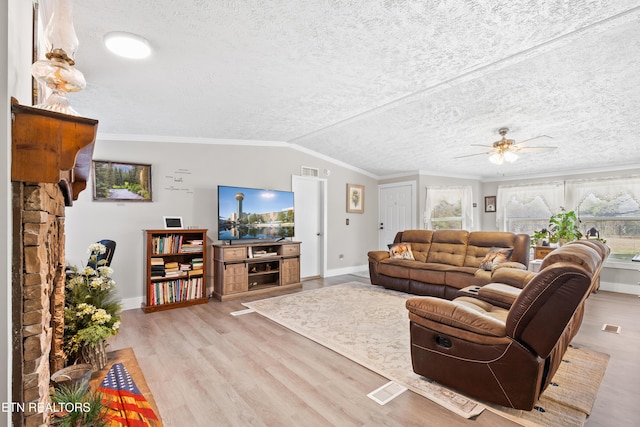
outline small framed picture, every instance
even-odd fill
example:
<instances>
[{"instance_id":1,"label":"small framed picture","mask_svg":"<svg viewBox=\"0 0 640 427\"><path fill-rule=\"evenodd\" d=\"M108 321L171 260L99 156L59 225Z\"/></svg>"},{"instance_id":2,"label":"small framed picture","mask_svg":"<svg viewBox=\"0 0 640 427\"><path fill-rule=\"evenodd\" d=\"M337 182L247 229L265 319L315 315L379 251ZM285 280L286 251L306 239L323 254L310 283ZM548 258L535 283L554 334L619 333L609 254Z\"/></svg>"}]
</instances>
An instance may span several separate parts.
<instances>
[{"instance_id":1,"label":"small framed picture","mask_svg":"<svg viewBox=\"0 0 640 427\"><path fill-rule=\"evenodd\" d=\"M93 161L93 201L111 201L120 202L124 201L147 202L152 202L151 183L151 164L144 164L108 161L96 161Z\"/></svg>"},{"instance_id":2,"label":"small framed picture","mask_svg":"<svg viewBox=\"0 0 640 427\"><path fill-rule=\"evenodd\" d=\"M164 216L163 218L164 228L167 229L180 229L184 228L183 225L182 217L172 216Z\"/></svg>"},{"instance_id":3,"label":"small framed picture","mask_svg":"<svg viewBox=\"0 0 640 427\"><path fill-rule=\"evenodd\" d=\"M496 196L488 196L486 197L485 198L485 212L496 212Z\"/></svg>"},{"instance_id":4,"label":"small framed picture","mask_svg":"<svg viewBox=\"0 0 640 427\"><path fill-rule=\"evenodd\" d=\"M364 213L364 185L347 184L347 213Z\"/></svg>"}]
</instances>

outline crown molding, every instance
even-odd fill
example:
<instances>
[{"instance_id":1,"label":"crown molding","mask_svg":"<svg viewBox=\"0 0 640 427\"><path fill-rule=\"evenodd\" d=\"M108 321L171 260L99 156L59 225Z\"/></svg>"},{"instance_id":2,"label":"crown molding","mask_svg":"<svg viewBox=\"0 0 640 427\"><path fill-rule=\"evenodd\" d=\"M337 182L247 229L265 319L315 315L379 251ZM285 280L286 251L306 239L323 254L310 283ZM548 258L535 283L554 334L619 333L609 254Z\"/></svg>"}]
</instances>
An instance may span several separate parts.
<instances>
[{"instance_id":1,"label":"crown molding","mask_svg":"<svg viewBox=\"0 0 640 427\"><path fill-rule=\"evenodd\" d=\"M640 170L640 168L636 163L632 164L627 164L607 166L597 168L579 169L568 169L560 171L554 171L537 174L519 175L506 176L494 178L484 178L479 181L483 183L504 182L545 178L555 178L569 176L590 174L616 172L634 170Z\"/></svg>"},{"instance_id":2,"label":"crown molding","mask_svg":"<svg viewBox=\"0 0 640 427\"><path fill-rule=\"evenodd\" d=\"M266 147L279 147L290 148L306 154L367 176L378 181L380 177L372 173L331 157L306 148L297 144L281 141L227 139L168 136L153 135L98 133L97 138L98 141L120 141L143 142L177 143L196 144L219 145L251 146Z\"/></svg>"},{"instance_id":3,"label":"crown molding","mask_svg":"<svg viewBox=\"0 0 640 427\"><path fill-rule=\"evenodd\" d=\"M280 141L258 140L225 139L213 138L185 137L177 136L130 134L118 134L102 133L98 132L97 140L104 141L120 141L143 142L178 143L217 145L238 145L253 146L286 147L290 145L288 143Z\"/></svg>"}]
</instances>

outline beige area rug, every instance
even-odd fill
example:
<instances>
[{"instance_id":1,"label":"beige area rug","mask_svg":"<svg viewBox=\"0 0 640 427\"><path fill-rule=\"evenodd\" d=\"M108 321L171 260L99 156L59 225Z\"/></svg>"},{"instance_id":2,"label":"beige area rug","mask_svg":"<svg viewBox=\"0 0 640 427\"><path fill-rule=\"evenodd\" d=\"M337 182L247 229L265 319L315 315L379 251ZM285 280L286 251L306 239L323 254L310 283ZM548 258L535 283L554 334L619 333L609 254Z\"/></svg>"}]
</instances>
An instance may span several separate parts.
<instances>
[{"instance_id":1,"label":"beige area rug","mask_svg":"<svg viewBox=\"0 0 640 427\"><path fill-rule=\"evenodd\" d=\"M246 303L243 304L264 316L308 338L405 387L466 418L471 418L488 409L525 426L580 426L584 424L593 404L608 361L608 356L584 349L569 349L565 356L569 363L563 363L553 380L558 386L550 387L544 393L539 405L544 411L521 411L477 402L414 373L411 366L409 324L405 301L410 295L367 284L352 282Z\"/></svg>"}]
</instances>

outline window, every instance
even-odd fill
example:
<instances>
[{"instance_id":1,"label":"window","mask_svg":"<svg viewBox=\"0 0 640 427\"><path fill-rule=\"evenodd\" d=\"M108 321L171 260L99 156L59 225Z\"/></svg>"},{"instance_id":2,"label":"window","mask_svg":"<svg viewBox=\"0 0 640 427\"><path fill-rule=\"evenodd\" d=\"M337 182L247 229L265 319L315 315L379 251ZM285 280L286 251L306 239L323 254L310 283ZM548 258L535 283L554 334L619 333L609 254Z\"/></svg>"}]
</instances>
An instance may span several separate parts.
<instances>
[{"instance_id":1,"label":"window","mask_svg":"<svg viewBox=\"0 0 640 427\"><path fill-rule=\"evenodd\" d=\"M640 252L640 177L626 177L624 178L613 178L586 180L567 181L567 205L576 207L576 212L581 220L581 231L586 234L588 230L595 228L601 238L605 240L612 251L611 258L628 259Z\"/></svg>"},{"instance_id":2,"label":"window","mask_svg":"<svg viewBox=\"0 0 640 427\"><path fill-rule=\"evenodd\" d=\"M501 230L530 234L537 230L548 227L549 216L560 212L562 205L568 210L574 210L582 222L580 228L585 236L591 228L595 228L601 239L605 240L612 251L610 257L616 259L630 259L635 254L640 253L640 176L620 178L605 178L525 185L499 186L497 194L497 227Z\"/></svg>"},{"instance_id":3,"label":"window","mask_svg":"<svg viewBox=\"0 0 640 427\"><path fill-rule=\"evenodd\" d=\"M506 186L499 186L497 194L497 209L496 220L498 229L520 233L531 234L535 231L548 227L550 216L560 211L560 207L564 204L564 182L552 182L539 184Z\"/></svg>"},{"instance_id":4,"label":"window","mask_svg":"<svg viewBox=\"0 0 640 427\"><path fill-rule=\"evenodd\" d=\"M449 186L447 187L427 187L427 192L424 219L426 229L436 230L437 229L469 229L473 226L472 191L470 186L459 186L453 187Z\"/></svg>"}]
</instances>

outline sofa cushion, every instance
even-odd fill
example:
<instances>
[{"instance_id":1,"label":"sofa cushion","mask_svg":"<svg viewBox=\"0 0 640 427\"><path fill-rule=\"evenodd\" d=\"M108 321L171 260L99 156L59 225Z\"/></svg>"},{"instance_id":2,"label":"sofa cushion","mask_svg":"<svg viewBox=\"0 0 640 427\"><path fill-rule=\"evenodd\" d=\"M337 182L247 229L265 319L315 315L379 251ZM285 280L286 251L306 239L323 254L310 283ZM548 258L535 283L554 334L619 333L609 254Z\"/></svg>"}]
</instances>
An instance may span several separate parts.
<instances>
[{"instance_id":1,"label":"sofa cushion","mask_svg":"<svg viewBox=\"0 0 640 427\"><path fill-rule=\"evenodd\" d=\"M540 267L541 271L548 266L564 261L576 264L584 268L591 274L595 273L602 262L601 255L592 248L585 245L566 245L560 250L555 250L551 252L544 258Z\"/></svg>"},{"instance_id":2,"label":"sofa cushion","mask_svg":"<svg viewBox=\"0 0 640 427\"><path fill-rule=\"evenodd\" d=\"M513 248L502 248L492 247L487 253L483 259L480 263L479 267L484 270L489 271L493 270L497 265L505 263L510 260L513 253Z\"/></svg>"},{"instance_id":3,"label":"sofa cushion","mask_svg":"<svg viewBox=\"0 0 640 427\"><path fill-rule=\"evenodd\" d=\"M434 264L422 263L421 265L417 266L410 271L409 275L410 279L421 282L436 285L445 285L445 274L448 268L452 268L449 266Z\"/></svg>"},{"instance_id":4,"label":"sofa cushion","mask_svg":"<svg viewBox=\"0 0 640 427\"><path fill-rule=\"evenodd\" d=\"M389 258L380 262L378 266L378 273L387 276L405 279L409 279L409 273L412 269L411 264L417 264L418 261L411 260L393 259Z\"/></svg>"},{"instance_id":5,"label":"sofa cushion","mask_svg":"<svg viewBox=\"0 0 640 427\"><path fill-rule=\"evenodd\" d=\"M437 230L433 233L433 237L430 250L427 257L427 262L434 263L457 266L463 266L465 259L469 232L464 230Z\"/></svg>"},{"instance_id":6,"label":"sofa cushion","mask_svg":"<svg viewBox=\"0 0 640 427\"><path fill-rule=\"evenodd\" d=\"M404 259L415 260L412 252L410 243L397 243L390 246L389 250L390 258L395 259Z\"/></svg>"},{"instance_id":7,"label":"sofa cushion","mask_svg":"<svg viewBox=\"0 0 640 427\"><path fill-rule=\"evenodd\" d=\"M427 255L430 249L433 235L433 230L405 230L400 237L399 241L404 242L411 243L414 258L418 261L425 262L427 258Z\"/></svg>"},{"instance_id":8,"label":"sofa cushion","mask_svg":"<svg viewBox=\"0 0 640 427\"><path fill-rule=\"evenodd\" d=\"M471 267L480 267L480 264L491 248L495 247L502 248L514 248L518 236L510 232L497 232L475 231L469 234L469 240L464 265Z\"/></svg>"},{"instance_id":9,"label":"sofa cushion","mask_svg":"<svg viewBox=\"0 0 640 427\"><path fill-rule=\"evenodd\" d=\"M505 322L508 312L505 310L474 298L459 297L452 301L431 297L411 297L404 303L411 314L456 328L482 335L505 337Z\"/></svg>"}]
</instances>

